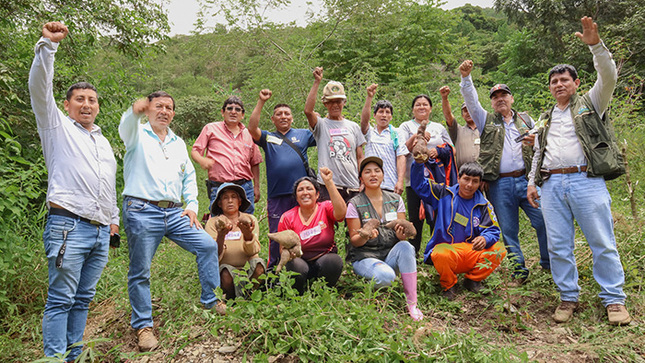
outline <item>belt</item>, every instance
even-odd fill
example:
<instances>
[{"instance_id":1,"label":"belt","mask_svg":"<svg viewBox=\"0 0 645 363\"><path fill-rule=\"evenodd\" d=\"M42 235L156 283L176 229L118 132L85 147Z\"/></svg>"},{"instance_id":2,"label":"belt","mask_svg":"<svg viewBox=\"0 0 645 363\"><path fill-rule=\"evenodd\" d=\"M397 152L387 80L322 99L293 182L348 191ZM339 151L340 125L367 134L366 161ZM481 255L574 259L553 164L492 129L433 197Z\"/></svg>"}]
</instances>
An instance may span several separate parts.
<instances>
[{"instance_id":1,"label":"belt","mask_svg":"<svg viewBox=\"0 0 645 363\"><path fill-rule=\"evenodd\" d=\"M237 180L236 180L228 182L220 182L209 180L208 181L209 185L214 188L218 188L220 186L225 183L233 183L241 186L246 183L250 181L250 180L243 179L239 179Z\"/></svg>"},{"instance_id":2,"label":"belt","mask_svg":"<svg viewBox=\"0 0 645 363\"><path fill-rule=\"evenodd\" d=\"M560 168L544 170L546 169L541 169L541 173L554 174L568 174L582 172L586 172L588 167L584 166L573 166L575 167Z\"/></svg>"},{"instance_id":3,"label":"belt","mask_svg":"<svg viewBox=\"0 0 645 363\"><path fill-rule=\"evenodd\" d=\"M103 224L95 220L91 220L87 218L81 217L80 216L69 211L65 209L59 208L50 208L49 211L49 215L55 215L78 219L81 221L97 226L105 226L105 224Z\"/></svg>"},{"instance_id":4,"label":"belt","mask_svg":"<svg viewBox=\"0 0 645 363\"><path fill-rule=\"evenodd\" d=\"M140 200L159 207L160 208L171 208L182 207L183 203L179 202L165 201L152 201L141 198L129 196L131 198Z\"/></svg>"},{"instance_id":5,"label":"belt","mask_svg":"<svg viewBox=\"0 0 645 363\"><path fill-rule=\"evenodd\" d=\"M525 169L520 169L522 170L518 170L506 173L501 173L500 172L499 177L517 177L524 176L525 174Z\"/></svg>"}]
</instances>

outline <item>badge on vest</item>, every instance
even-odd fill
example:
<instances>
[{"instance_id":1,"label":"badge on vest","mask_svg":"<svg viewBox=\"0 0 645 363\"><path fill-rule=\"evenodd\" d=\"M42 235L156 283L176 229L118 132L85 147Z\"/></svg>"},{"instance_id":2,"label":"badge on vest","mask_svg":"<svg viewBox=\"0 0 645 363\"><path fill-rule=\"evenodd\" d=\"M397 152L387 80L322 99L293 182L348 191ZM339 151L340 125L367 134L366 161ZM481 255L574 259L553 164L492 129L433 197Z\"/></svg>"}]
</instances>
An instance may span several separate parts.
<instances>
[{"instance_id":1,"label":"badge on vest","mask_svg":"<svg viewBox=\"0 0 645 363\"><path fill-rule=\"evenodd\" d=\"M459 224L465 227L466 226L468 222L468 218L458 213L455 213L454 221Z\"/></svg>"},{"instance_id":2,"label":"badge on vest","mask_svg":"<svg viewBox=\"0 0 645 363\"><path fill-rule=\"evenodd\" d=\"M385 214L385 221L388 222L397 219L397 212L395 211L391 212L389 212Z\"/></svg>"},{"instance_id":3,"label":"badge on vest","mask_svg":"<svg viewBox=\"0 0 645 363\"><path fill-rule=\"evenodd\" d=\"M242 236L242 232L240 231L231 231L230 233L229 231L225 237L225 240L239 240Z\"/></svg>"},{"instance_id":4,"label":"badge on vest","mask_svg":"<svg viewBox=\"0 0 645 363\"><path fill-rule=\"evenodd\" d=\"M476 138L474 141L474 145L480 145L480 138Z\"/></svg>"},{"instance_id":5,"label":"badge on vest","mask_svg":"<svg viewBox=\"0 0 645 363\"><path fill-rule=\"evenodd\" d=\"M277 145L281 145L283 141L284 140L280 138L272 135L267 135L266 141L269 143L272 143Z\"/></svg>"}]
</instances>

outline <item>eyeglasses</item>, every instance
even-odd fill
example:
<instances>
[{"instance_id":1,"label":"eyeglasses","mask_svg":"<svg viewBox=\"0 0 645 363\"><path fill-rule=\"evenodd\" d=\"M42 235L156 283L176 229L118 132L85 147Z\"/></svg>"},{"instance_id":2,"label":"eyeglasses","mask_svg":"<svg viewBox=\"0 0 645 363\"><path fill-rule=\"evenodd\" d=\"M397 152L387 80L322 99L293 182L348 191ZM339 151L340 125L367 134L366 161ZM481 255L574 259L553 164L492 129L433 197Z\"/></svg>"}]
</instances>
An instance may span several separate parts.
<instances>
[{"instance_id":1,"label":"eyeglasses","mask_svg":"<svg viewBox=\"0 0 645 363\"><path fill-rule=\"evenodd\" d=\"M235 110L236 112L240 112L244 110L240 107L237 107L230 106L226 107L227 112L228 111L231 111Z\"/></svg>"}]
</instances>

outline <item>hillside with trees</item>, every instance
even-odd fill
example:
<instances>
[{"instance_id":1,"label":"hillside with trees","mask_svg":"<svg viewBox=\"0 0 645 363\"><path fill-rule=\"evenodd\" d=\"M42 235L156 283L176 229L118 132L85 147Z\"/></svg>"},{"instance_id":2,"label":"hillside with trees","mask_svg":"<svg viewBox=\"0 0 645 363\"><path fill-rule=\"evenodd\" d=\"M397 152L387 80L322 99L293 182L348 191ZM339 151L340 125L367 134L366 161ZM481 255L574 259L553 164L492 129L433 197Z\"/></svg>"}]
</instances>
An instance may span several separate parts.
<instances>
[{"instance_id":1,"label":"hillside with trees","mask_svg":"<svg viewBox=\"0 0 645 363\"><path fill-rule=\"evenodd\" d=\"M607 183L611 193L618 245L626 275L627 303L635 322L619 329L607 325L591 268L592 255L579 233L576 252L583 291L581 313L568 325L554 325L549 318L559 299L549 274L536 271L530 283L518 288L506 288L511 272L506 264L492 276L485 295L468 295L452 303L441 299L435 268L424 264L419 287L419 305L428 319L418 324L410 320L398 303L404 298L401 285L379 291L355 276L347 266L337 290L318 284L301 297L291 288L285 275L269 277L282 282L276 290L254 292L248 299L235 302L231 314L221 319L199 308L197 275L191 256L170 243L163 243L153 263L153 294L161 348L151 354L138 354L129 321L127 286L128 244L112 251L92 305L86 337L90 344L83 361L123 362L192 361L502 361L645 362L645 332L640 322L645 314L643 230L642 226L644 193L638 182L645 178L645 120L642 94L645 76L645 0L496 0L494 9L469 5L444 11L437 0L322 0L323 12L312 15L305 26L273 23L263 15L266 7L279 8L290 0L204 1L203 17L192 35L169 37L168 19L162 6L152 0L108 0L70 1L3 0L0 9L0 271L0 353L7 361L26 362L42 358L41 320L47 292L47 264L42 241L46 210L47 175L26 84L34 48L45 22L59 19L69 26L70 35L58 50L53 90L61 106L68 86L81 80L93 83L99 91L101 111L96 121L113 146L118 161L117 192L121 193L124 146L116 131L122 113L137 98L162 88L175 97L178 110L171 126L190 145L205 123L221 120L220 107L228 95L238 95L244 100L248 117L261 89L270 88L274 94L261 119L261 129L273 129L268 113L275 103L290 103L295 116L294 127L307 127L303 109L315 66L324 66L325 79L343 82L348 96L345 117L358 122L368 84L379 83L376 99L388 99L394 104L394 126L410 119L411 98L420 93L429 94L435 107L430 119L442 123L439 87L450 85L452 110L460 109L458 65L467 58L474 61L473 77L484 107L490 110L487 90L496 83L507 83L513 91L516 110L527 111L536 119L554 101L547 87L547 72L554 64L569 63L577 66L584 91L597 79L590 52L573 34L579 30L581 16L592 15L618 66L619 80L609 111L628 165L629 174ZM524 219L522 236L528 246L529 266L536 264L537 244ZM202 26L213 13L225 14L226 22L211 29ZM261 223L261 233L266 233L265 193L256 214ZM200 212L207 211L208 201L200 181ZM260 234L265 258L267 238ZM345 239L342 227L336 238ZM319 102L316 111L325 112Z\"/></svg>"}]
</instances>

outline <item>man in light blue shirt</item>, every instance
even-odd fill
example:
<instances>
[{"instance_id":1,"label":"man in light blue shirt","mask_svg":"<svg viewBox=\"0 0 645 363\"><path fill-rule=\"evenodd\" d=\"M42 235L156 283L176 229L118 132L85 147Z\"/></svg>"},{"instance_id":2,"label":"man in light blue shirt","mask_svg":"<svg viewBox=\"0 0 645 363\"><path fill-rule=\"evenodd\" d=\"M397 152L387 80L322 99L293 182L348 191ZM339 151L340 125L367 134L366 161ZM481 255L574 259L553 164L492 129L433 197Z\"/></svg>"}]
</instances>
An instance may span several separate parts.
<instances>
[{"instance_id":1,"label":"man in light blue shirt","mask_svg":"<svg viewBox=\"0 0 645 363\"><path fill-rule=\"evenodd\" d=\"M531 168L532 148L535 135L524 136L534 125L533 120L525 113L519 113L512 109L514 99L509 87L504 84L495 85L489 92L493 113L487 112L481 105L470 74L474 63L468 59L460 65L461 81L461 91L469 113L480 133L480 153L478 161L484 168L484 180L488 186L488 197L494 208L498 218L509 259L514 265L513 284L518 285L525 282L529 274L519 240L519 209L521 208L529 218L532 226L536 231L540 253L540 264L545 271L550 269L546 230L541 210L532 206L526 196L528 182L527 175Z\"/></svg>"},{"instance_id":2,"label":"man in light blue shirt","mask_svg":"<svg viewBox=\"0 0 645 363\"><path fill-rule=\"evenodd\" d=\"M68 34L68 28L60 22L50 22L43 26L42 37L35 46L35 55L29 77L29 91L48 174L47 204L49 211L43 236L44 246L48 261L49 289L42 322L44 354L49 357L63 355L70 350L64 360L73 361L81 354L81 345L72 346L82 341L90 303L96 293L96 285L107 262L110 236L118 233L119 214L115 189L117 164L111 147L95 120L99 112L99 103L96 88L88 82L76 83L68 89L64 107L69 116L58 109L53 92L54 58L59 44Z\"/></svg>"},{"instance_id":3,"label":"man in light blue shirt","mask_svg":"<svg viewBox=\"0 0 645 363\"><path fill-rule=\"evenodd\" d=\"M153 333L152 309L150 287L150 273L151 261L164 235L196 256L198 271L202 290L200 302L207 308L214 308L217 313L225 314L225 305L215 295L213 290L220 286L217 244L202 228L197 218L198 204L195 171L187 152L186 143L168 128L175 114L174 100L167 92L159 91L151 94L146 98L136 101L132 107L123 114L119 128L119 133L126 146L126 154L124 160L124 176L125 182L123 208L124 225L128 239L130 262L128 277L128 291L132 309L131 324L137 331L139 349L144 352L154 349L158 343ZM145 115L149 121L141 125L140 120ZM187 207L182 209L182 197Z\"/></svg>"}]
</instances>

